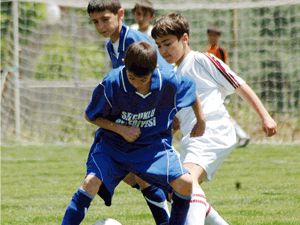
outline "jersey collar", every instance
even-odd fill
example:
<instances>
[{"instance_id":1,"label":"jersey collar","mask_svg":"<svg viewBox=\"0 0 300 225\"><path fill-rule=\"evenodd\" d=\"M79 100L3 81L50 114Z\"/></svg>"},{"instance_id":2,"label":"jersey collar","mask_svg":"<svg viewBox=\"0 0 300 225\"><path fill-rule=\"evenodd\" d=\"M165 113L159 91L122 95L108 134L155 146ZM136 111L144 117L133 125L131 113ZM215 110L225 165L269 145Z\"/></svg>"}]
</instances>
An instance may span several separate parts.
<instances>
[{"instance_id":1,"label":"jersey collar","mask_svg":"<svg viewBox=\"0 0 300 225\"><path fill-rule=\"evenodd\" d=\"M129 29L129 27L124 24L123 24L121 28L120 34L119 37L119 43L118 50L119 54L121 52L125 52L125 49L126 39ZM111 40L110 39L107 43L108 49L112 52L114 52L113 47L113 45Z\"/></svg>"},{"instance_id":2,"label":"jersey collar","mask_svg":"<svg viewBox=\"0 0 300 225\"><path fill-rule=\"evenodd\" d=\"M118 51L120 52L124 52L125 50L125 43L126 39L129 29L129 27L124 24L123 24L121 28L120 34L119 43Z\"/></svg>"},{"instance_id":3,"label":"jersey collar","mask_svg":"<svg viewBox=\"0 0 300 225\"><path fill-rule=\"evenodd\" d=\"M146 95L141 95L141 94L136 92L136 89L129 83L126 72L125 66L124 66L121 71L121 81L123 89L126 93L133 92L137 93L138 95L145 98L149 96L153 91L161 91L162 87L162 76L160 71L159 68L157 68L153 71L152 75L151 80L150 92Z\"/></svg>"}]
</instances>

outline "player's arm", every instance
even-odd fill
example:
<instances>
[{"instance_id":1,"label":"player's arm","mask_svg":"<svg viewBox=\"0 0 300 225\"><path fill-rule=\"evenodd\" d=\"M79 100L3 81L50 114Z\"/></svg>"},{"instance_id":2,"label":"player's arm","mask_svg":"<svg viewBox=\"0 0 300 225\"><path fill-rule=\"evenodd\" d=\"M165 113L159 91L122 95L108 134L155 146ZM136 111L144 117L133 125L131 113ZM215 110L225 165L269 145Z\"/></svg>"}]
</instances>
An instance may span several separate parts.
<instances>
[{"instance_id":1,"label":"player's arm","mask_svg":"<svg viewBox=\"0 0 300 225\"><path fill-rule=\"evenodd\" d=\"M129 142L133 142L139 137L141 133L140 128L136 127L127 126L119 124L116 123L104 118L98 118L94 120L90 120L86 114L85 115L85 119L91 123L97 126L102 128L113 132L118 134L124 138L125 140Z\"/></svg>"},{"instance_id":2,"label":"player's arm","mask_svg":"<svg viewBox=\"0 0 300 225\"><path fill-rule=\"evenodd\" d=\"M179 119L175 116L173 120L172 131L173 136L180 128L180 124Z\"/></svg>"},{"instance_id":3,"label":"player's arm","mask_svg":"<svg viewBox=\"0 0 300 225\"><path fill-rule=\"evenodd\" d=\"M129 142L133 142L139 137L140 133L140 129L135 127L131 127L119 124L118 124L107 119L106 118L111 114L113 102L112 92L113 94L112 82L108 79L109 75L107 75L101 83L94 89L91 100L85 111L85 119L91 123L97 126L102 128L113 132L122 136L125 140Z\"/></svg>"},{"instance_id":4,"label":"player's arm","mask_svg":"<svg viewBox=\"0 0 300 225\"><path fill-rule=\"evenodd\" d=\"M197 121L192 130L190 136L193 137L202 136L204 134L205 128L205 119L203 111L201 105L200 101L199 96L196 96L196 99L192 107L193 110Z\"/></svg>"},{"instance_id":5,"label":"player's arm","mask_svg":"<svg viewBox=\"0 0 300 225\"><path fill-rule=\"evenodd\" d=\"M258 97L255 93L247 84L242 85L236 89L236 93L241 97L254 109L261 119L262 127L267 136L270 137L276 134L277 130L277 125L276 123L265 108L264 106Z\"/></svg>"},{"instance_id":6,"label":"player's arm","mask_svg":"<svg viewBox=\"0 0 300 225\"><path fill-rule=\"evenodd\" d=\"M258 97L250 87L225 64L214 58L209 55L205 54L207 58L203 63L209 71L210 75L212 75L217 82L224 91L231 94L234 91L248 103L256 112L259 116L261 120L263 129L267 136L273 136L277 131L277 124L269 114ZM206 63L209 62L211 63Z\"/></svg>"}]
</instances>

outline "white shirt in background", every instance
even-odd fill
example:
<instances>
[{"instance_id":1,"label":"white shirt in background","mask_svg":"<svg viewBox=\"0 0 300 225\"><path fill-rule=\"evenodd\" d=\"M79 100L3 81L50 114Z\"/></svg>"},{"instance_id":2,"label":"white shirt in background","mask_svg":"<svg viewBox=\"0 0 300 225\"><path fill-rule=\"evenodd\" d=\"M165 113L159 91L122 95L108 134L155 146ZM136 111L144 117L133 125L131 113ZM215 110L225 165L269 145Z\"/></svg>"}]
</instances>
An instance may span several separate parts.
<instances>
[{"instance_id":1,"label":"white shirt in background","mask_svg":"<svg viewBox=\"0 0 300 225\"><path fill-rule=\"evenodd\" d=\"M140 31L139 28L138 24L135 24L131 25L131 28L135 30L137 30L148 35L150 38L151 36L151 32L153 28L152 24L151 26L150 24L148 28L145 32Z\"/></svg>"}]
</instances>

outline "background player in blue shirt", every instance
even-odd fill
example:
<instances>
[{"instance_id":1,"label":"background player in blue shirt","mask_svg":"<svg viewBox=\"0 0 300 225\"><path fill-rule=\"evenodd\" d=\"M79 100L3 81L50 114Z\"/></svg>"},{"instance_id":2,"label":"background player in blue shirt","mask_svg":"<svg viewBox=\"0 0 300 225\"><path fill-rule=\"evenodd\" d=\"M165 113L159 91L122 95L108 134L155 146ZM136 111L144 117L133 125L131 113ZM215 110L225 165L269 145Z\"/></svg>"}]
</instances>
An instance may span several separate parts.
<instances>
[{"instance_id":1,"label":"background player in blue shirt","mask_svg":"<svg viewBox=\"0 0 300 225\"><path fill-rule=\"evenodd\" d=\"M146 42L139 42L131 45L126 52L125 67L120 67L111 71L95 89L91 101L86 110L86 117L88 121L100 127L97 131L87 164L87 174L81 186L73 196L66 210L62 224L80 224L93 198L102 185L112 196L117 185L128 173L132 172L148 182L166 188L173 187L172 209L170 219L167 225L184 224L189 206L192 189L192 180L190 174L182 166L177 154L172 146L172 123L176 112L183 108L192 105L197 121L190 136L199 136L204 133L205 125L199 99L196 95L194 82L188 77L179 77L168 67L156 68L157 62L157 53L155 48Z\"/></svg>"},{"instance_id":2,"label":"background player in blue shirt","mask_svg":"<svg viewBox=\"0 0 300 225\"><path fill-rule=\"evenodd\" d=\"M87 10L91 20L94 24L97 31L103 36L110 39L109 40L106 46L114 69L124 64L124 56L128 46L137 41L146 41L155 45L154 40L141 32L134 30L123 24L124 10L118 0L91 0L88 5ZM129 173L124 179L125 182L133 187L140 188L143 195L148 205L157 224L161 224L169 219L169 210L168 212L166 197L163 191L157 187L148 184L137 178L133 175ZM171 67L171 65L167 64L165 60L158 53L158 66ZM107 194L105 191L100 189L99 194L104 200ZM107 200L105 204L109 205L110 204ZM136 181L140 184L138 186Z\"/></svg>"},{"instance_id":3,"label":"background player in blue shirt","mask_svg":"<svg viewBox=\"0 0 300 225\"><path fill-rule=\"evenodd\" d=\"M147 35L130 28L127 25L123 24L124 14L124 10L118 0L91 0L88 5L87 10L91 20L94 24L97 31L104 37L109 38L109 40L106 45L107 50L111 60L113 69L121 65L124 65L124 58L125 52L130 45L135 42L140 41L146 41L150 43L155 44L153 40Z\"/></svg>"}]
</instances>

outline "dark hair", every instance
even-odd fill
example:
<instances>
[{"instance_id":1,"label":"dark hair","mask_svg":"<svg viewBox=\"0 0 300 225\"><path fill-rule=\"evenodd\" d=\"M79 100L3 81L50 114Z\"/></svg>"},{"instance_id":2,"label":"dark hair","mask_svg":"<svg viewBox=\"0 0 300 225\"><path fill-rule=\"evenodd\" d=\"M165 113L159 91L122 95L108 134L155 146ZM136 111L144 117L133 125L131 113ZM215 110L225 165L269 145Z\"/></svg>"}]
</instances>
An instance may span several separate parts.
<instances>
[{"instance_id":1,"label":"dark hair","mask_svg":"<svg viewBox=\"0 0 300 225\"><path fill-rule=\"evenodd\" d=\"M120 5L122 4L118 1L120 0L90 0L88 5L87 10L88 14L90 14L96 12L102 12L106 10L107 10L113 13L113 14L117 14L118 10L123 7Z\"/></svg>"},{"instance_id":2,"label":"dark hair","mask_svg":"<svg viewBox=\"0 0 300 225\"><path fill-rule=\"evenodd\" d=\"M212 33L214 33L218 35L222 35L220 34L222 33L219 27L215 25L211 25L213 26L209 26L207 29L207 34Z\"/></svg>"},{"instance_id":3,"label":"dark hair","mask_svg":"<svg viewBox=\"0 0 300 225\"><path fill-rule=\"evenodd\" d=\"M141 41L143 42L136 42L130 45L127 50L125 54L125 58L124 61L126 69L134 74L139 77L143 77L153 72L153 71L156 67L157 63L157 55L156 50L153 46L146 42Z\"/></svg>"},{"instance_id":4,"label":"dark hair","mask_svg":"<svg viewBox=\"0 0 300 225\"><path fill-rule=\"evenodd\" d=\"M153 39L155 39L168 35L175 35L178 39L179 40L186 32L189 36L189 25L187 21L182 15L175 13L171 13L164 16L159 17L155 22L154 26L151 33Z\"/></svg>"},{"instance_id":5,"label":"dark hair","mask_svg":"<svg viewBox=\"0 0 300 225\"><path fill-rule=\"evenodd\" d=\"M153 16L155 12L152 2L151 2L148 0L141 0L137 2L136 3L133 9L132 10L133 15L137 9L141 9L145 15L148 11L152 17Z\"/></svg>"}]
</instances>

